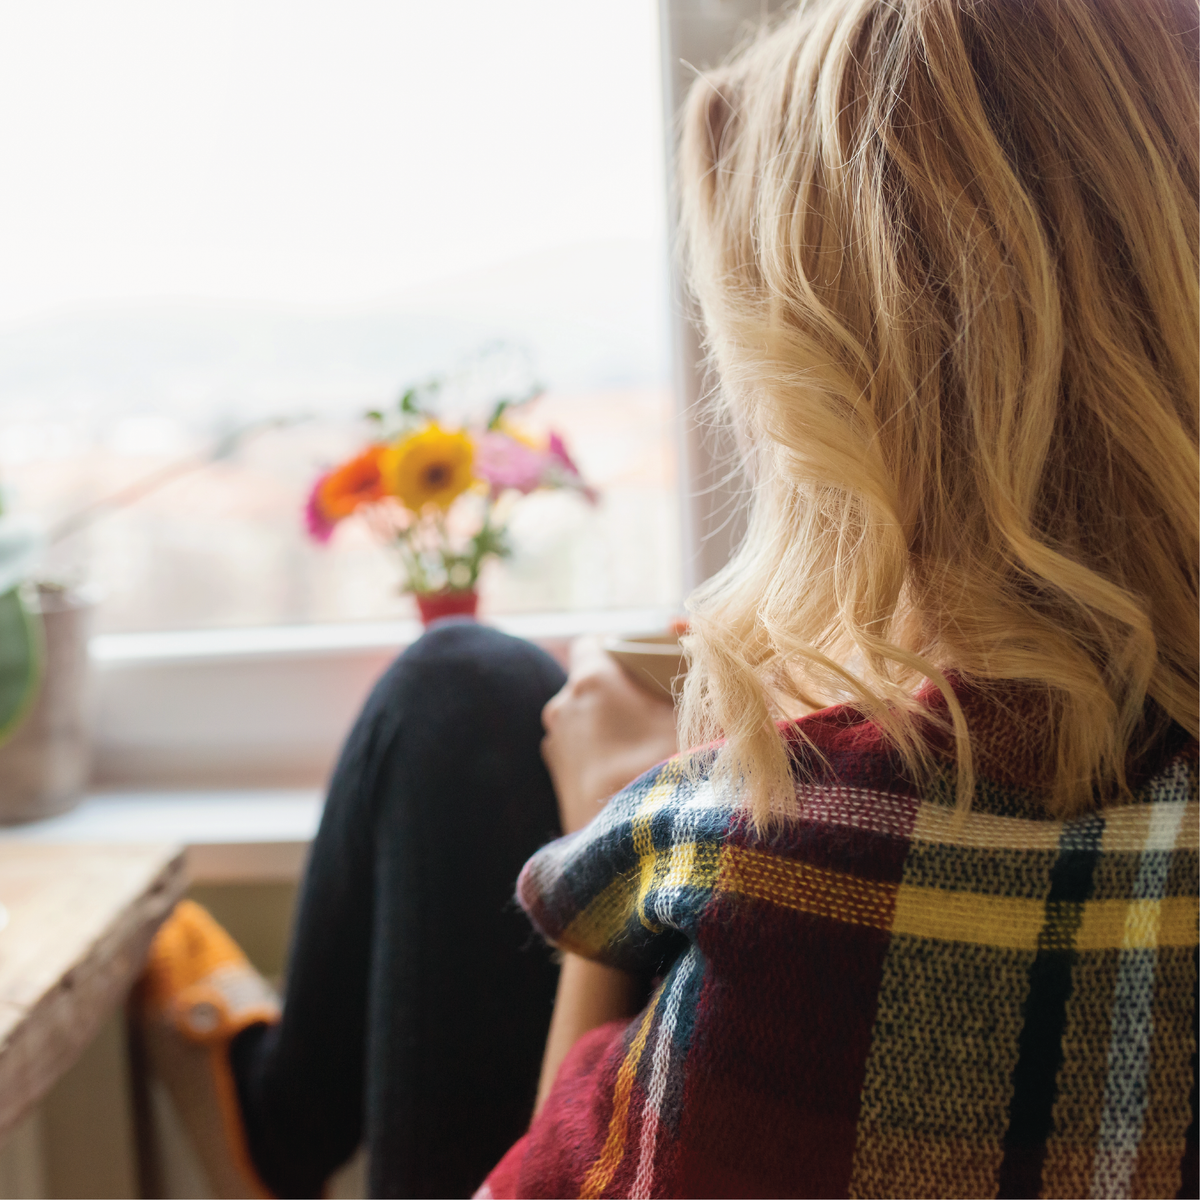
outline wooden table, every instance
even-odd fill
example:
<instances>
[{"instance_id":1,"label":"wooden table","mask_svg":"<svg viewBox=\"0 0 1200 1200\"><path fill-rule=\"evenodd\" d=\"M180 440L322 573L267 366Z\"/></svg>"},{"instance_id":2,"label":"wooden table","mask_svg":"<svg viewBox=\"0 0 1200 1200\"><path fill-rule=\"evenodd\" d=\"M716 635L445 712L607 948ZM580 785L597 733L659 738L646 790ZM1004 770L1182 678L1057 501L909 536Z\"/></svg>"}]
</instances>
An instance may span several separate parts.
<instances>
[{"instance_id":1,"label":"wooden table","mask_svg":"<svg viewBox=\"0 0 1200 1200\"><path fill-rule=\"evenodd\" d=\"M183 849L176 845L64 845L0 841L0 901L9 912L8 926L0 931L0 1141L36 1105L77 1058L124 997L140 971L151 938L186 886Z\"/></svg>"}]
</instances>

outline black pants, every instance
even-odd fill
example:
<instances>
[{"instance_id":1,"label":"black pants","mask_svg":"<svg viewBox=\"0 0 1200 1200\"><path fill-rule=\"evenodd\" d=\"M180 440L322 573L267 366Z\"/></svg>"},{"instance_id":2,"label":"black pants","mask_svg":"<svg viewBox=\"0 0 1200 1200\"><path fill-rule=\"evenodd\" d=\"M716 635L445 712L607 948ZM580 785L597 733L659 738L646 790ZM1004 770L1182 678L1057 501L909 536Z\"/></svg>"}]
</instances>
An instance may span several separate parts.
<instances>
[{"instance_id":1,"label":"black pants","mask_svg":"<svg viewBox=\"0 0 1200 1200\"><path fill-rule=\"evenodd\" d=\"M365 1136L373 1196L465 1196L471 1193L529 1122L558 971L512 898L516 876L527 856L558 833L556 802L539 752L541 708L566 678L557 664L534 646L472 623L453 621L435 627L403 654L376 686L342 750L302 888L281 1024L243 1031L231 1053L253 1158L267 1184L281 1196L314 1196Z\"/></svg>"}]
</instances>

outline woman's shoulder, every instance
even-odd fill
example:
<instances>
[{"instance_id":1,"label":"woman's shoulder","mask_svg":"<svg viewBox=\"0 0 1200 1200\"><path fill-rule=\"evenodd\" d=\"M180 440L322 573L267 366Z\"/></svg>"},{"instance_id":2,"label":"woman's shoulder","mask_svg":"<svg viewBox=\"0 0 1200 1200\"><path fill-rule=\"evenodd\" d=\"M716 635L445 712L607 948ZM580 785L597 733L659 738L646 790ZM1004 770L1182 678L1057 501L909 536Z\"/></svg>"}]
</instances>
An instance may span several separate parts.
<instances>
[{"instance_id":1,"label":"woman's shoulder","mask_svg":"<svg viewBox=\"0 0 1200 1200\"><path fill-rule=\"evenodd\" d=\"M820 810L805 802L822 792L869 791L878 798L899 797L944 809L955 806L955 757L945 698L930 686L917 696L929 714L924 726L931 752L931 770L916 779L878 722L851 704L836 705L779 725L782 735L790 746L800 810L818 818ZM1054 821L1048 792L1053 773L1045 741L1046 714L1036 698L1015 690L986 692L953 679L952 685L967 721L976 769L976 784L969 811L988 816ZM1120 800L1097 800L1101 810L1187 798L1196 801L1199 749L1196 738L1172 721L1146 740L1141 753L1127 763L1126 778L1128 789Z\"/></svg>"},{"instance_id":2,"label":"woman's shoulder","mask_svg":"<svg viewBox=\"0 0 1200 1200\"><path fill-rule=\"evenodd\" d=\"M750 818L737 782L716 768L720 744L684 753L651 769L612 798L588 828L544 846L527 864L518 883L518 898L540 931L562 947L618 965L659 962L669 948L662 945L662 931L684 932L721 891L744 892L751 876L783 874L779 886L790 896L796 870L825 887L835 876L893 885L909 879L926 888L1023 894L1023 879L1045 878L1056 856L1086 845L1107 856L1136 855L1152 844L1194 857L1195 828L1200 821L1196 740L1173 730L1140 765L1131 798L1067 820L1053 816L1022 739L1027 714L1009 712L991 720L989 748L968 811L957 809L953 767L915 781L879 726L851 705L826 708L780 726L793 751L795 795L791 812L761 827Z\"/></svg>"}]
</instances>

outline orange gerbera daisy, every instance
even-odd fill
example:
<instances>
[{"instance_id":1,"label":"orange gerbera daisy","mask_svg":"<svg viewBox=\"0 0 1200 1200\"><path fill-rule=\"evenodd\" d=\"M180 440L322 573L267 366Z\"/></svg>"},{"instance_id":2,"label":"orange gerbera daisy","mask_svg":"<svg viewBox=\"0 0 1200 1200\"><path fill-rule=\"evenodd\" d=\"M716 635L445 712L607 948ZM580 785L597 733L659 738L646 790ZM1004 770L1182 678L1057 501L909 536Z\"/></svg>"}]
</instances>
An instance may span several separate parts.
<instances>
[{"instance_id":1,"label":"orange gerbera daisy","mask_svg":"<svg viewBox=\"0 0 1200 1200\"><path fill-rule=\"evenodd\" d=\"M322 515L333 523L351 515L362 505L378 501L385 496L380 467L383 446L374 446L329 473L320 483L316 495L316 501Z\"/></svg>"}]
</instances>

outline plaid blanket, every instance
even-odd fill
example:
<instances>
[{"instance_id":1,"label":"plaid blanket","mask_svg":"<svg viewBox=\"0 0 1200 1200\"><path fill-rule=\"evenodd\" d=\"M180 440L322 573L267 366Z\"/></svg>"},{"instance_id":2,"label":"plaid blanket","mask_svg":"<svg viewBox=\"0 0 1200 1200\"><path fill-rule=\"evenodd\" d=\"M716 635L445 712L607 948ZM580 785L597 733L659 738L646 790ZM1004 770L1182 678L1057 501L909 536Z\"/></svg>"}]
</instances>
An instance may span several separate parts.
<instances>
[{"instance_id":1,"label":"plaid blanket","mask_svg":"<svg viewBox=\"0 0 1200 1200\"><path fill-rule=\"evenodd\" d=\"M873 726L846 707L805 717L802 725L824 758L800 750L802 818L764 840L706 776L690 783L679 759L666 762L617 795L587 829L542 848L521 873L517 895L538 929L555 945L657 981L644 1012L585 1035L568 1056L545 1108L479 1191L481 1196L1197 1196L1197 746L1176 729L1136 783L1135 802L1064 822L1048 819L1040 801L1036 731L1012 713L967 711L987 768L966 821L955 820L946 781L919 795Z\"/></svg>"}]
</instances>

